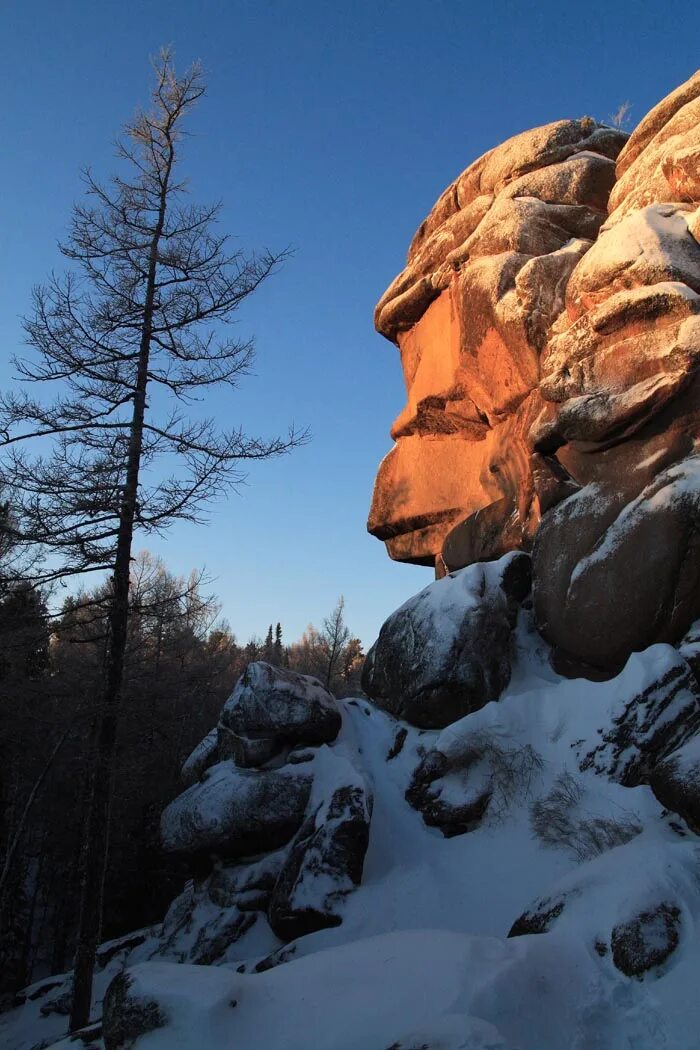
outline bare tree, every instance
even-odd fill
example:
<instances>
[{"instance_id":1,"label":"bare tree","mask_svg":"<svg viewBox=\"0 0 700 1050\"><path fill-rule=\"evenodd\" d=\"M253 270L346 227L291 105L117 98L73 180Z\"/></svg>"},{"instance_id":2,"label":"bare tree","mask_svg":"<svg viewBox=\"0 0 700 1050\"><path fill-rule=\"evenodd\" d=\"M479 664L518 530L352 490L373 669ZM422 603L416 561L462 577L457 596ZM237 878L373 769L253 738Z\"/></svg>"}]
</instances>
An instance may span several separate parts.
<instances>
[{"instance_id":1,"label":"bare tree","mask_svg":"<svg viewBox=\"0 0 700 1050\"><path fill-rule=\"evenodd\" d=\"M324 619L323 624L322 639L324 643L326 662L325 684L328 689L339 665L344 648L350 638L350 631L344 621L344 598L342 595L338 600L334 609L330 616Z\"/></svg>"},{"instance_id":2,"label":"bare tree","mask_svg":"<svg viewBox=\"0 0 700 1050\"><path fill-rule=\"evenodd\" d=\"M134 531L159 532L177 520L201 521L204 505L242 479L241 464L285 453L305 438L291 430L287 436L264 440L247 436L239 427L223 433L212 419L185 410L198 394L219 383L233 386L251 369L253 343L227 336L226 327L243 301L276 269L286 252L245 255L214 230L219 206L192 204L178 169L183 138L182 122L205 91L199 66L177 77L169 50L157 58L150 108L137 114L116 143L122 171L105 186L85 171L86 201L75 206L66 242L59 247L71 267L34 290L32 315L24 320L28 343L38 353L30 360L16 360L20 378L33 385L59 384L60 392L48 403L24 391L0 398L2 463L16 520L15 539L22 545L39 544L46 555L45 568L34 576L35 584L98 570L110 572L108 638L82 868L80 929L77 949L71 1031L88 1023L95 956L101 926L101 891L109 832L110 790L129 615L129 583ZM155 469L164 458L171 473L165 476ZM168 405L160 418L154 408Z\"/></svg>"}]
</instances>

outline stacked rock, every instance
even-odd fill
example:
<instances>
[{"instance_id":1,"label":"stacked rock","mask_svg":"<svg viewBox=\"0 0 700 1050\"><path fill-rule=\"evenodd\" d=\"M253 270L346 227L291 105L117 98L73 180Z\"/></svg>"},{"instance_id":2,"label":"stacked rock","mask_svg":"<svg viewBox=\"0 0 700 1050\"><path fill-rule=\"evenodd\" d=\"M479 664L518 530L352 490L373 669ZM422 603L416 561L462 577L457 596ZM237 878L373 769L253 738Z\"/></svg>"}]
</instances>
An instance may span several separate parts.
<instances>
[{"instance_id":1,"label":"stacked rock","mask_svg":"<svg viewBox=\"0 0 700 1050\"><path fill-rule=\"evenodd\" d=\"M183 767L183 779L189 787L164 810L161 823L162 844L168 852L190 856L195 873L215 902L245 913L264 911L273 930L283 941L340 922L339 905L345 895L360 882L368 839L372 800L348 746L336 742L342 723L341 709L333 696L314 678L257 661L249 664L222 710L218 726L195 750ZM215 940L219 954L249 928L250 921L239 922L229 914L224 931L218 923ZM196 901L191 891L187 902L179 901L164 925L166 942L179 929ZM204 955L211 954L210 937Z\"/></svg>"},{"instance_id":2,"label":"stacked rock","mask_svg":"<svg viewBox=\"0 0 700 1050\"><path fill-rule=\"evenodd\" d=\"M700 242L700 72L657 105L634 132L617 160L617 180L609 201L610 214L596 242L573 270L567 285L565 309L554 325L541 361L540 393L555 408L555 420L532 434L534 448L555 449L557 459L583 488L542 520L534 550L535 607L541 632L556 648L562 665L615 673L631 653L659 641L677 643L700 613L700 554L696 537L700 523L700 459L696 453L700 424Z\"/></svg>"}]
</instances>

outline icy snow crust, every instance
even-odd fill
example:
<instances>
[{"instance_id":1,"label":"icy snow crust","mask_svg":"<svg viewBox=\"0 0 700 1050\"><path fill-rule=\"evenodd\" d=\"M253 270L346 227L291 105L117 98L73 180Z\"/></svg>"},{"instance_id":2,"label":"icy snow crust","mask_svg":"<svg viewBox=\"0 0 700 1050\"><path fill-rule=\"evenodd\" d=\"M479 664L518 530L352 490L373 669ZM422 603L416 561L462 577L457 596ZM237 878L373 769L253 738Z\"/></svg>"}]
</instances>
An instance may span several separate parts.
<instances>
[{"instance_id":1,"label":"icy snow crust","mask_svg":"<svg viewBox=\"0 0 700 1050\"><path fill-rule=\"evenodd\" d=\"M581 763L600 744L616 710L678 664L678 651L663 644L632 656L621 675L605 683L561 679L550 669L543 646L523 615L516 634L517 651L511 683L502 698L440 732L413 730L361 699L342 702L343 728L336 744L319 749L311 806L324 804L342 761L344 782L361 775L370 783L374 804L362 885L344 900L342 925L305 936L283 949L285 962L257 974L256 962L282 947L262 917L228 950L219 966L194 966L165 960L184 956L197 928L181 932L167 944L159 929L145 931L142 945L116 952L98 976L95 1017L109 980L127 966L135 993L157 1001L169 1024L138 1039L138 1050L255 1050L411 1050L425 1045L434 1050L696 1050L700 1045L700 1000L696 993L700 959L700 840L661 808L648 787L625 788ZM532 746L541 760L527 783L505 804L489 809L478 829L449 839L427 825L403 797L422 755L436 745L456 763L442 790L458 793L469 787L470 769L460 771L459 760L475 734L511 750ZM577 783L576 820L616 819L631 829L629 841L581 859L566 844L547 846L532 832L532 804L547 796L565 773ZM679 910L679 945L666 962L640 980L626 977L612 964L611 930L664 902ZM67 1018L54 1013L40 1017L40 1005L67 988L66 984L0 1018L0 1045L6 1050L23 1050L64 1037ZM507 938L514 921L543 901L565 901L546 933ZM388 759L400 728L408 731L399 753ZM213 917L217 909L208 902L194 926Z\"/></svg>"}]
</instances>

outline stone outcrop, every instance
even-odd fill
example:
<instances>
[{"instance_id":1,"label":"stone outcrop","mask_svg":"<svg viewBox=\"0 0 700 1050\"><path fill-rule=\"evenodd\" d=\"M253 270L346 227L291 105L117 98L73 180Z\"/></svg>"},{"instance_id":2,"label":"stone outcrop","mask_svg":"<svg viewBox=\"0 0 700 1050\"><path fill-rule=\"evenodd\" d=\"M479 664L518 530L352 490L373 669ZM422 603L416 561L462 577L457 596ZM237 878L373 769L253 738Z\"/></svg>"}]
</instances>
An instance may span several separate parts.
<instances>
[{"instance_id":1,"label":"stone outcrop","mask_svg":"<svg viewBox=\"0 0 700 1050\"><path fill-rule=\"evenodd\" d=\"M368 526L396 559L433 565L450 530L473 514L487 510L491 543L482 538L469 560L481 560L529 545L540 517L526 434L544 406L536 389L539 376L538 361L549 327L562 308L568 276L598 234L614 179L614 162L626 135L587 119L560 121L519 135L476 160L443 194L412 240L407 266L381 298L375 313L376 328L399 346L409 400L391 430L396 444L379 469ZM447 568L461 567L469 562L447 560Z\"/></svg>"},{"instance_id":2,"label":"stone outcrop","mask_svg":"<svg viewBox=\"0 0 700 1050\"><path fill-rule=\"evenodd\" d=\"M435 582L400 607L384 624L377 641L368 654L363 673L363 688L375 703L395 716L423 728L440 728L498 698L511 678L511 638L519 604L529 593L529 557L523 553L506 555L499 562L471 566Z\"/></svg>"},{"instance_id":3,"label":"stone outcrop","mask_svg":"<svg viewBox=\"0 0 700 1050\"><path fill-rule=\"evenodd\" d=\"M560 121L516 136L474 162L443 194L414 237L406 266L376 306L375 327L399 347L408 403L391 430L395 445L379 469L368 526L395 559L433 566L439 578L389 616L366 660L362 697L339 704L317 680L260 662L248 666L209 733L182 766L184 791L162 814L164 848L190 858L194 876L171 906L162 927L104 946L99 965L130 967L114 979L105 998L104 1035L106 1050L126 1047L164 1025L199 1036L200 1016L245 1033L255 1000L306 974L305 992L326 977L303 957L334 944L345 917L349 939L329 967L354 959L334 994L344 997L360 977L374 979L372 947L401 916L442 928L441 890L453 886L455 858L468 858L454 903L481 907L488 879L515 884L496 929L477 948L480 974L508 959L483 1020L452 1013L393 1024L374 1044L390 1049L510 1045L498 1033L517 968L527 979L510 1005L510 1026L558 972L558 959L576 960L563 981L578 989L606 984L611 1014L601 1027L606 1039L623 991L685 965L700 916L697 834L700 827L700 94L700 72L661 102L629 136L588 119ZM546 855L569 855L531 897L516 879L501 880L504 859L519 864L527 852L524 877L546 870ZM59 1014L69 1001L70 974L29 991L24 999L45 998L41 1013ZM181 990L171 996L172 968L142 958L184 963ZM530 1020L512 1045L544 1046ZM452 1011L460 993L449 988L461 965L440 976ZM363 949L364 909L382 911ZM380 980L400 950L381 948ZM575 1022L594 1012L577 991ZM421 956L412 988L424 989L426 968ZM282 1031L294 999L282 999ZM599 1045L577 1029L576 1045ZM368 885L360 888L368 849ZM205 970L220 965L210 987Z\"/></svg>"},{"instance_id":4,"label":"stone outcrop","mask_svg":"<svg viewBox=\"0 0 700 1050\"><path fill-rule=\"evenodd\" d=\"M650 676L652 680L642 688L626 696L621 683L606 723L598 727L596 744L591 749L590 742L584 742L576 749L579 755L579 769L583 772L589 769L608 777L627 787L634 787L655 777L658 766L687 741L692 741L700 730L700 689L688 663L669 646L664 662L659 661L658 671Z\"/></svg>"},{"instance_id":5,"label":"stone outcrop","mask_svg":"<svg viewBox=\"0 0 700 1050\"><path fill-rule=\"evenodd\" d=\"M223 707L217 727L206 736L184 763L182 777L187 789L164 809L161 821L161 839L164 850L190 858L194 878L171 906L161 929L159 957L207 965L226 961L230 950L255 930L256 943L274 949L277 937L285 943L309 933L342 923L343 900L360 883L368 841L373 796L361 772L355 746L339 737L343 720L339 703L316 679L262 662L249 663Z\"/></svg>"},{"instance_id":6,"label":"stone outcrop","mask_svg":"<svg viewBox=\"0 0 700 1050\"><path fill-rule=\"evenodd\" d=\"M661 804L682 817L696 833L700 831L700 737L694 736L670 754L654 768L650 781L652 789Z\"/></svg>"},{"instance_id":7,"label":"stone outcrop","mask_svg":"<svg viewBox=\"0 0 700 1050\"><path fill-rule=\"evenodd\" d=\"M596 677L618 673L629 655L659 641L677 643L700 612L699 497L697 443L700 427L700 79L699 72L656 106L629 137L588 120L558 122L517 136L475 161L443 194L412 240L407 265L380 300L375 315L376 328L400 347L408 404L391 429L396 444L379 468L368 526L396 559L436 565L437 575L517 549L533 550L534 601L539 630L553 647L556 665L569 673Z\"/></svg>"},{"instance_id":8,"label":"stone outcrop","mask_svg":"<svg viewBox=\"0 0 700 1050\"><path fill-rule=\"evenodd\" d=\"M271 928L282 940L288 941L323 928L340 925L342 919L338 906L349 892L361 882L365 854L368 846L372 799L360 777L352 769L346 769L344 780L306 821L296 836L276 883L269 903L268 916Z\"/></svg>"},{"instance_id":9,"label":"stone outcrop","mask_svg":"<svg viewBox=\"0 0 700 1050\"><path fill-rule=\"evenodd\" d=\"M239 765L258 765L282 750L284 746L305 744L316 745L333 741L340 731L341 717L335 698L315 678L262 662L249 664L222 710L219 724L220 748L225 741Z\"/></svg>"},{"instance_id":10,"label":"stone outcrop","mask_svg":"<svg viewBox=\"0 0 700 1050\"><path fill-rule=\"evenodd\" d=\"M220 762L206 771L198 783L189 788L165 809L161 822L161 840L166 851L191 854L214 853L229 857L245 857L276 848L288 842L302 823L311 788L311 777L298 767L292 766L279 770L253 770L239 769L232 760Z\"/></svg>"}]
</instances>

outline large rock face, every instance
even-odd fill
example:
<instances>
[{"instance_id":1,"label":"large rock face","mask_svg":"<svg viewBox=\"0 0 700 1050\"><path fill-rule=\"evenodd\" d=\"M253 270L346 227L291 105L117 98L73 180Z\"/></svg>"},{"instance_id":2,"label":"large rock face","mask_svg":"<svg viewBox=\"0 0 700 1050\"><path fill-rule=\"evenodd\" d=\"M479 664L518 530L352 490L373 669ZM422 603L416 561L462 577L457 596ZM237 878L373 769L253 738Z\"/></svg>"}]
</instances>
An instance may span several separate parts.
<instances>
[{"instance_id":1,"label":"large rock face","mask_svg":"<svg viewBox=\"0 0 700 1050\"><path fill-rule=\"evenodd\" d=\"M399 345L407 392L407 405L391 429L396 445L379 468L368 526L372 533L385 541L392 558L433 565L447 534L464 519L489 507L490 541L479 544L475 561L528 545L540 517L526 434L543 405L537 392L538 360L549 326L563 308L567 277L598 234L614 179L614 159L625 142L625 135L586 119L561 121L520 134L477 160L446 190L413 239L406 267L379 301L374 319L379 332Z\"/></svg>"},{"instance_id":2,"label":"large rock face","mask_svg":"<svg viewBox=\"0 0 700 1050\"><path fill-rule=\"evenodd\" d=\"M475 161L443 194L412 240L407 265L377 304L376 329L399 346L409 402L391 430L396 445L379 467L368 526L396 559L436 565L438 575L518 549L533 550L534 601L538 623L561 669L594 677L618 673L631 653L657 642L677 642L700 613L700 559L696 444L700 425L700 79L699 72L659 104L629 137L589 120L561 121L517 136Z\"/></svg>"}]
</instances>

